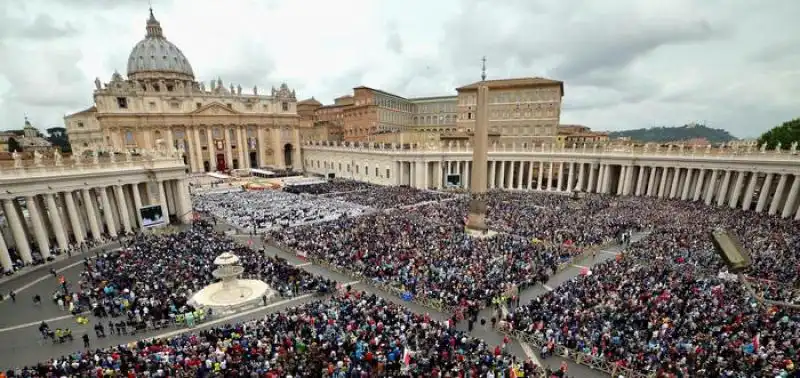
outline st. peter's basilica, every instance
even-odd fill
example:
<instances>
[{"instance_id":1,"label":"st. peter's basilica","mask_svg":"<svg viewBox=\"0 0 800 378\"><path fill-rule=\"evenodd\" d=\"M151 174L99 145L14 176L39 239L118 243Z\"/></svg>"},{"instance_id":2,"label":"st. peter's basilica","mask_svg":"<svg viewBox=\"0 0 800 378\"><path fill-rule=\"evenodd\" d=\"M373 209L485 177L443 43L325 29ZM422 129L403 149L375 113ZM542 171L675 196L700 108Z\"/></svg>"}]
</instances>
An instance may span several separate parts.
<instances>
[{"instance_id":1,"label":"st. peter's basilica","mask_svg":"<svg viewBox=\"0 0 800 378\"><path fill-rule=\"evenodd\" d=\"M94 106L65 117L65 124L73 147L77 149L99 148L114 151L176 148L185 151L184 160L193 172L223 171L231 169L269 167L277 169L296 168L301 164L300 133L301 122L297 113L295 92L285 84L261 94L256 86L244 91L240 85L227 87L220 78L211 81L208 86L196 80L191 64L178 47L168 40L151 9L146 25L146 37L134 46L128 59L127 79L115 71L107 84L95 79Z\"/></svg>"}]
</instances>

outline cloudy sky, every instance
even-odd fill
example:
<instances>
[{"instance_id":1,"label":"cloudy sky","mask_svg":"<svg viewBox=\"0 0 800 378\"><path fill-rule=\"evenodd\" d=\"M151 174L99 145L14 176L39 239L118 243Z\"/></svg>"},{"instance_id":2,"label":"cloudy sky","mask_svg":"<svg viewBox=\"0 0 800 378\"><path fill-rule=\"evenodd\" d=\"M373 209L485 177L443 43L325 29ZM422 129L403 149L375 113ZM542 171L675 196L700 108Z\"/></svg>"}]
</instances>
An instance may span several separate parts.
<instances>
[{"instance_id":1,"label":"cloudy sky","mask_svg":"<svg viewBox=\"0 0 800 378\"><path fill-rule=\"evenodd\" d=\"M480 56L488 56L488 77L545 76L566 82L562 123L581 123L601 131L665 125L677 125L694 121L729 130L738 137L756 136L773 125L800 115L800 25L796 22L800 1L692 0L493 0L290 0L151 0L166 37L180 47L191 62L198 80L207 81L220 75L224 82L266 88L286 81L303 98L314 96L325 103L361 84L409 97L453 94L455 87L480 79ZM125 75L127 57L134 44L144 37L148 0L29 0L0 2L0 129L20 128L25 113L40 128L63 124L62 115L90 106L94 77L108 81L115 68Z\"/></svg>"}]
</instances>

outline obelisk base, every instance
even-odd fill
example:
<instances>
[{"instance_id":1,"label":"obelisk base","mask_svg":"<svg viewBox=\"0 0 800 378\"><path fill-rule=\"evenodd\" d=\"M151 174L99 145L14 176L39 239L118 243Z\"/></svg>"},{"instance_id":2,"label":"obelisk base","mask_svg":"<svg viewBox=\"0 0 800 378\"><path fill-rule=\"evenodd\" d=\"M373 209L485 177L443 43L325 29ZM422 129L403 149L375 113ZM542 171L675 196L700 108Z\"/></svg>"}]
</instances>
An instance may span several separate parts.
<instances>
[{"instance_id":1,"label":"obelisk base","mask_svg":"<svg viewBox=\"0 0 800 378\"><path fill-rule=\"evenodd\" d=\"M472 198L470 201L469 210L466 227L470 231L484 232L488 230L485 220L487 207L485 200L477 198Z\"/></svg>"}]
</instances>

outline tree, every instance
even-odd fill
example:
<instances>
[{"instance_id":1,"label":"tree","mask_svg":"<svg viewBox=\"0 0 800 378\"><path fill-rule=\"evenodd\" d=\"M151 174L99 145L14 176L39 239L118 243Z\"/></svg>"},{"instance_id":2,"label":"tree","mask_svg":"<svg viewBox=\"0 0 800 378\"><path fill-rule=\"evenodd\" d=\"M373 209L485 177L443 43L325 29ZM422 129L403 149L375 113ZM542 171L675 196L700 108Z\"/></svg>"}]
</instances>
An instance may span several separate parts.
<instances>
[{"instance_id":1,"label":"tree","mask_svg":"<svg viewBox=\"0 0 800 378\"><path fill-rule=\"evenodd\" d=\"M46 139L54 146L59 148L63 153L71 152L71 148L66 131L65 127L53 127L46 129L48 136Z\"/></svg>"},{"instance_id":2,"label":"tree","mask_svg":"<svg viewBox=\"0 0 800 378\"><path fill-rule=\"evenodd\" d=\"M11 152L17 151L18 152L23 152L22 147L19 143L14 137L10 137L8 140L8 151Z\"/></svg>"},{"instance_id":3,"label":"tree","mask_svg":"<svg viewBox=\"0 0 800 378\"><path fill-rule=\"evenodd\" d=\"M800 143L800 118L795 118L771 129L761 135L758 140L759 145L766 143L768 149L775 149L780 142L781 149L789 149L792 143L796 142Z\"/></svg>"}]
</instances>

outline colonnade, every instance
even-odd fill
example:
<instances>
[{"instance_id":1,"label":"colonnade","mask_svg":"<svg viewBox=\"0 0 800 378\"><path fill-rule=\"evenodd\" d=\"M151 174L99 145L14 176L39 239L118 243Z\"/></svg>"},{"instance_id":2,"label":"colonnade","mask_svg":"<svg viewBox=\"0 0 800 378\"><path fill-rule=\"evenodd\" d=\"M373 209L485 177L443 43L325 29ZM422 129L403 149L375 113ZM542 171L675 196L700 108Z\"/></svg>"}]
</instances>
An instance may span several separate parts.
<instances>
[{"instance_id":1,"label":"colonnade","mask_svg":"<svg viewBox=\"0 0 800 378\"><path fill-rule=\"evenodd\" d=\"M169 214L185 222L191 219L192 208L187 178L138 183L89 187L84 189L61 191L57 190L11 198L0 199L8 228L5 234L0 228L0 264L5 271L11 270L16 258L27 264L32 263L35 256L45 260L55 251L64 251L92 240L101 241L104 235L115 236L121 233L129 233L146 226L138 209L153 205L160 206L165 223L169 223Z\"/></svg>"},{"instance_id":2,"label":"colonnade","mask_svg":"<svg viewBox=\"0 0 800 378\"><path fill-rule=\"evenodd\" d=\"M779 173L764 173L756 167L752 169L738 169L675 167L657 165L619 164L570 161L519 161L493 160L488 162L488 175L487 180L489 189L522 190L534 190L560 192L582 192L656 197L689 201L701 201L708 205L724 206L794 218L800 220L800 174L787 172ZM457 186L465 189L469 188L472 160L412 161L399 161L397 163L397 185L408 185L419 188L447 188L447 175L457 175L460 179Z\"/></svg>"}]
</instances>

